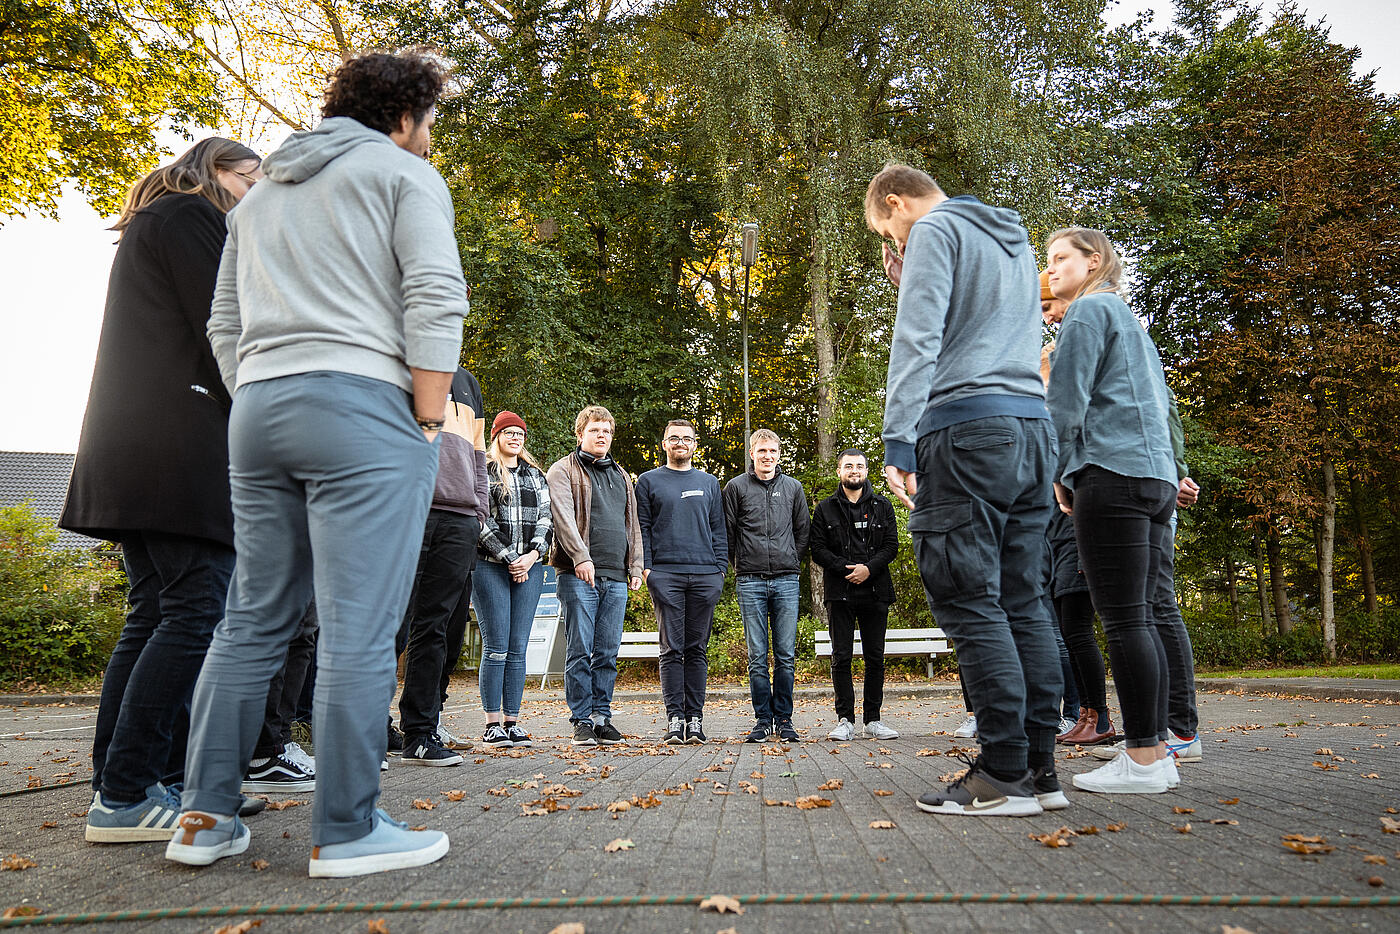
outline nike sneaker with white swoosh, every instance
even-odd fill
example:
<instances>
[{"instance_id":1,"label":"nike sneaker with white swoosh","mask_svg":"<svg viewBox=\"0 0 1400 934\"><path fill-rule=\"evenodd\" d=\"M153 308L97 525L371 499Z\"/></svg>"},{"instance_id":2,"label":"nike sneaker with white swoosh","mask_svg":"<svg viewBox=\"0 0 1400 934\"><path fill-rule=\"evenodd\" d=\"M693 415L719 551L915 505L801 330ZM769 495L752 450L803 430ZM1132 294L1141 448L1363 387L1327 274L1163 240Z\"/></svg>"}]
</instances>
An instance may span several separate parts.
<instances>
[{"instance_id":1,"label":"nike sneaker with white swoosh","mask_svg":"<svg viewBox=\"0 0 1400 934\"><path fill-rule=\"evenodd\" d=\"M962 777L954 781L943 791L930 791L919 797L916 803L920 809L930 813L975 816L1033 816L1043 813L1044 809L1037 799L1031 773L1028 769L1019 780L1010 782L999 779L987 772L980 757L972 761L960 756L970 767Z\"/></svg>"}]
</instances>

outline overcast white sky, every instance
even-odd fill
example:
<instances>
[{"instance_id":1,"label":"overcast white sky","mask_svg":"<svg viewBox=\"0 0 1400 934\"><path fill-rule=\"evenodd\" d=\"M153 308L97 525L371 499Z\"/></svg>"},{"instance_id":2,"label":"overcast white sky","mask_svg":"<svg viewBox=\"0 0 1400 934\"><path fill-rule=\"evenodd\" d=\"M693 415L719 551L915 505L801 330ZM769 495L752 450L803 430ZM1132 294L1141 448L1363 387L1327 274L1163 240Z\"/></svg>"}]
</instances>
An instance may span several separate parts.
<instances>
[{"instance_id":1,"label":"overcast white sky","mask_svg":"<svg viewBox=\"0 0 1400 934\"><path fill-rule=\"evenodd\" d=\"M105 229L112 220L100 218L78 195L66 195L61 201L61 220L11 219L0 229L0 341L0 450L71 452L76 451L100 330L107 279L116 236ZM1389 93L1400 93L1400 23L1396 0L1301 0L1310 16L1324 16L1332 26L1332 40L1361 48L1361 69L1378 69L1378 88ZM1139 10L1158 10L1158 26L1170 23L1171 0L1125 0L1111 4L1105 18L1113 25L1130 20ZM182 147L182 141L172 138L171 146Z\"/></svg>"}]
</instances>

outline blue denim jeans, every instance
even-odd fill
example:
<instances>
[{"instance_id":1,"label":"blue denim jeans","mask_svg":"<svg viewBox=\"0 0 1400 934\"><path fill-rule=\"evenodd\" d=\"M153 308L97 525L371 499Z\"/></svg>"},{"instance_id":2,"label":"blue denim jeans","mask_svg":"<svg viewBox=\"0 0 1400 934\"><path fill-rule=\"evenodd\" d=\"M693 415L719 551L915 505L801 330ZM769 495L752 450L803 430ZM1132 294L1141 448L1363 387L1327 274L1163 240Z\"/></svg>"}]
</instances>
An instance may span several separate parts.
<instances>
[{"instance_id":1,"label":"blue denim jeans","mask_svg":"<svg viewBox=\"0 0 1400 934\"><path fill-rule=\"evenodd\" d=\"M525 658L534 617L541 595L544 579L544 566L538 562L531 567L526 581L519 583L512 582L509 567L499 562L481 559L477 564L472 583L472 601L482 636L482 654L479 676L479 685L483 711L489 714L501 712L508 719L515 719L519 714L525 679Z\"/></svg>"},{"instance_id":2,"label":"blue denim jeans","mask_svg":"<svg viewBox=\"0 0 1400 934\"><path fill-rule=\"evenodd\" d=\"M736 580L737 595L744 625L748 656L750 691L756 720L771 723L791 720L793 712L793 691L795 671L795 647L800 587L799 575L794 573L769 579L753 576L739 576ZM771 646L773 656L772 676L770 681L768 657Z\"/></svg>"},{"instance_id":3,"label":"blue denim jeans","mask_svg":"<svg viewBox=\"0 0 1400 934\"><path fill-rule=\"evenodd\" d=\"M122 549L129 586L130 611L105 673L93 747L93 788L102 791L109 802L127 803L143 800L146 788L159 780L180 778L188 733L188 703L216 625L221 617L235 560L233 548L210 540L148 532L122 533Z\"/></svg>"},{"instance_id":4,"label":"blue denim jeans","mask_svg":"<svg viewBox=\"0 0 1400 934\"><path fill-rule=\"evenodd\" d=\"M611 701L617 673L617 659L628 599L627 583L597 579L596 586L589 586L571 572L561 572L558 576L558 590L566 628L565 696L574 722L611 718Z\"/></svg>"}]
</instances>

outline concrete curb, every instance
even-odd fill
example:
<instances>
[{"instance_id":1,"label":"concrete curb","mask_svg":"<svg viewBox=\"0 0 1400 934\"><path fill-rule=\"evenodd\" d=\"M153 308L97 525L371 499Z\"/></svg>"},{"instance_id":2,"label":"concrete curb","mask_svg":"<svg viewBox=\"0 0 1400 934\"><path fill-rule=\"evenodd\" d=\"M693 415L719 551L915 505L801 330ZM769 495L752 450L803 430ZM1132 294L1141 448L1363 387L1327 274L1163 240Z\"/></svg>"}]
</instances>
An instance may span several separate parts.
<instances>
[{"instance_id":1,"label":"concrete curb","mask_svg":"<svg viewBox=\"0 0 1400 934\"><path fill-rule=\"evenodd\" d=\"M1248 694L1272 694L1290 696L1302 696L1324 700L1354 700L1400 702L1400 682L1389 680L1375 680L1375 686L1357 685L1353 680L1342 684L1327 684L1325 679L1197 678L1198 690L1221 692L1242 692Z\"/></svg>"}]
</instances>

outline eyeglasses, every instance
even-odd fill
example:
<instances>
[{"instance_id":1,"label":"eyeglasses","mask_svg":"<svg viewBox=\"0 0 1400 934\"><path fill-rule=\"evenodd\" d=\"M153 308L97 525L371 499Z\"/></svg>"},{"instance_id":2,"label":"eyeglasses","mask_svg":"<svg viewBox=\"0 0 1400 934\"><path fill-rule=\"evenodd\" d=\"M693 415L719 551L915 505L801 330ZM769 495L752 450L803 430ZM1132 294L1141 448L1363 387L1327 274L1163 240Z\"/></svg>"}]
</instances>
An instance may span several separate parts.
<instances>
[{"instance_id":1,"label":"eyeglasses","mask_svg":"<svg viewBox=\"0 0 1400 934\"><path fill-rule=\"evenodd\" d=\"M664 439L667 444L683 444L692 445L696 443L696 439L692 437L668 436Z\"/></svg>"},{"instance_id":2,"label":"eyeglasses","mask_svg":"<svg viewBox=\"0 0 1400 934\"><path fill-rule=\"evenodd\" d=\"M524 439L526 436L526 432L515 429L509 429L501 432L500 435L505 438L516 439Z\"/></svg>"}]
</instances>

